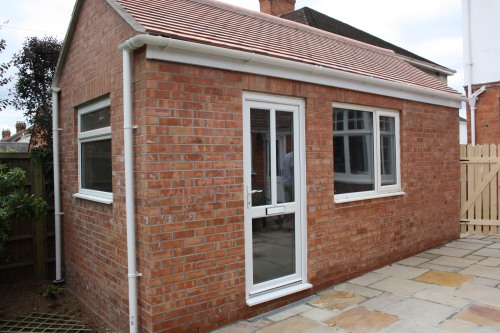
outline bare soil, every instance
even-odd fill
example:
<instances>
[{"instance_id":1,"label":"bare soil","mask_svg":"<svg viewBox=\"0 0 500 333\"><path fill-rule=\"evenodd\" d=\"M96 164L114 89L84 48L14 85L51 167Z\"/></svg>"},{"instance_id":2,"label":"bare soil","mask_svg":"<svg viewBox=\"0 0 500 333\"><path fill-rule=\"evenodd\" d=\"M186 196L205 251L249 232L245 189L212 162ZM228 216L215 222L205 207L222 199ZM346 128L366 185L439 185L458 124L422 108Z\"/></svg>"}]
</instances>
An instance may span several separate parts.
<instances>
[{"instance_id":1,"label":"bare soil","mask_svg":"<svg viewBox=\"0 0 500 333\"><path fill-rule=\"evenodd\" d=\"M62 285L54 289L50 289L51 281L42 281L22 280L24 281L6 282L0 282L0 320L11 319L20 316L25 316L34 313L39 313L62 314L72 316L82 324L98 333L108 333L112 332L105 322L92 312L84 305ZM49 290L49 295L42 295Z\"/></svg>"}]
</instances>

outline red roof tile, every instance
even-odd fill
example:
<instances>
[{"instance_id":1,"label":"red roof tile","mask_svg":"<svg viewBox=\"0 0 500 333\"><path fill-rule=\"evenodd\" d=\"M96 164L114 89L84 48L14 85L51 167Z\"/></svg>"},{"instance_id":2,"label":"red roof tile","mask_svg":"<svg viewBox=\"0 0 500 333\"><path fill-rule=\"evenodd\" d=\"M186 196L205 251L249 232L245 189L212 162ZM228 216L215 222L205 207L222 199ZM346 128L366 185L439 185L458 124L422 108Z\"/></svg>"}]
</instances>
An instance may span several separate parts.
<instances>
[{"instance_id":1,"label":"red roof tile","mask_svg":"<svg viewBox=\"0 0 500 333\"><path fill-rule=\"evenodd\" d=\"M397 57L393 51L382 49L304 25L257 12L251 11L209 0L115 0L145 29L147 33L234 49L296 61L387 80L424 87L450 93L459 93L438 80L410 65Z\"/></svg>"}]
</instances>

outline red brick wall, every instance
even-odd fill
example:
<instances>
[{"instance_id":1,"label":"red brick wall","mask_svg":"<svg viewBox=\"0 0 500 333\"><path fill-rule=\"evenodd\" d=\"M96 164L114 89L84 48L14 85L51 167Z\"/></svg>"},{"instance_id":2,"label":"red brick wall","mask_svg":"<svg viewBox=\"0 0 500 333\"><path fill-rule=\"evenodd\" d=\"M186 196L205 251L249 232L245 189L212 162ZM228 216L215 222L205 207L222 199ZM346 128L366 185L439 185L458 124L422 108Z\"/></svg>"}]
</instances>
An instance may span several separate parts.
<instances>
[{"instance_id":1,"label":"red brick wall","mask_svg":"<svg viewBox=\"0 0 500 333\"><path fill-rule=\"evenodd\" d=\"M308 278L317 290L419 252L457 237L459 232L459 166L457 110L345 90L227 71L155 61L144 61L144 49L135 52L134 95L134 120L138 128L134 133L136 212L138 253L139 289L140 323L144 332L205 332L235 320L255 316L309 295L308 291L250 308L245 304L244 217L242 91L250 91L305 98L306 108ZM128 314L122 131L121 54L116 47L134 33L103 2L85 1L61 80L62 176L64 243L64 275L70 289L118 330L125 332L128 328ZM338 204L333 203L333 175L332 102L359 104L401 110L401 164L403 196ZM73 198L78 189L77 160L76 105L109 93L111 98L113 150L113 205L106 205Z\"/></svg>"},{"instance_id":2,"label":"red brick wall","mask_svg":"<svg viewBox=\"0 0 500 333\"><path fill-rule=\"evenodd\" d=\"M484 84L488 89L479 95L476 104L476 144L500 144L500 82L494 82L492 83ZM468 142L471 142L471 125L470 118L471 120L469 105L467 109ZM473 86L472 92L474 92L484 85Z\"/></svg>"}]
</instances>

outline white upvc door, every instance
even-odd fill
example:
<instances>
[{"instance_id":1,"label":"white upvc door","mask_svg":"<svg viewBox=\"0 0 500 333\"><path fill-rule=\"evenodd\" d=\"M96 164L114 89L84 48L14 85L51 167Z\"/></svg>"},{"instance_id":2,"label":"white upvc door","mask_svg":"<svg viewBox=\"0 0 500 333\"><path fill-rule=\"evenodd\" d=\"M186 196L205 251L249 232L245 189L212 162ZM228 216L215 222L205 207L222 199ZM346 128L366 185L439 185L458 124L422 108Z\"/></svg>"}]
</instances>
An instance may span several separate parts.
<instances>
[{"instance_id":1,"label":"white upvc door","mask_svg":"<svg viewBox=\"0 0 500 333\"><path fill-rule=\"evenodd\" d=\"M304 103L302 99L288 98L261 94L245 93L243 97L244 127L244 168L245 194L245 239L247 304L252 305L311 287L306 282L306 246L305 193Z\"/></svg>"}]
</instances>

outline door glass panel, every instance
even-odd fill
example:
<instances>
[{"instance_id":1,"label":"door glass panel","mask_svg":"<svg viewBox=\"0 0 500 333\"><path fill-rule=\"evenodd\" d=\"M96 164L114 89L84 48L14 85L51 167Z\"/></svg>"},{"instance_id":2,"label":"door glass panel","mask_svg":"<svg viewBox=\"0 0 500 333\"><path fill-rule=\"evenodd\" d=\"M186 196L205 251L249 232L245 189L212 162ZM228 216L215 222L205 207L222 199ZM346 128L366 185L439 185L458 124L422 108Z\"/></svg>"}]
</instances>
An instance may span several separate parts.
<instances>
[{"instance_id":1,"label":"door glass panel","mask_svg":"<svg viewBox=\"0 0 500 333\"><path fill-rule=\"evenodd\" d=\"M278 203L286 203L295 201L294 166L294 148L293 118L293 114L290 112L276 111L276 128L277 146L276 150L277 156L276 160L278 177L277 178L277 189Z\"/></svg>"},{"instance_id":2,"label":"door glass panel","mask_svg":"<svg viewBox=\"0 0 500 333\"><path fill-rule=\"evenodd\" d=\"M271 174L270 151L270 111L261 109L251 109L250 117L251 123L252 168L251 185L252 191L257 191L252 194L252 206L259 206L271 204L271 184L270 180Z\"/></svg>"},{"instance_id":3,"label":"door glass panel","mask_svg":"<svg viewBox=\"0 0 500 333\"><path fill-rule=\"evenodd\" d=\"M282 215L277 215L258 218L253 218L252 223L253 257L253 283L256 284L272 280L292 274L296 273L295 246L295 221L294 214L286 214Z\"/></svg>"}]
</instances>

